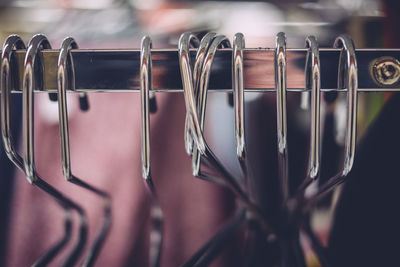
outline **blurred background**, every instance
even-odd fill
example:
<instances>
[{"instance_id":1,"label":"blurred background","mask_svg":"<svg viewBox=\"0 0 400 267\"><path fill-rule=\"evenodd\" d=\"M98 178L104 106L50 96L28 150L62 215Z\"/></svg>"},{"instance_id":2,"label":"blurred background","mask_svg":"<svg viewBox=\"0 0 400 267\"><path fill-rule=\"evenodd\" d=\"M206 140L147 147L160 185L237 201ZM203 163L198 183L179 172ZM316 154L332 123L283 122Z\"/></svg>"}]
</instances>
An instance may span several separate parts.
<instances>
[{"instance_id":1,"label":"blurred background","mask_svg":"<svg viewBox=\"0 0 400 267\"><path fill-rule=\"evenodd\" d=\"M235 33L243 32L247 48L275 48L275 34L281 31L286 32L288 48L303 48L308 35L315 35L321 47L332 47L335 38L342 33L347 33L353 38L356 48L383 48L400 47L400 32L397 28L400 22L400 3L394 0L315 0L225 1L106 0L0 0L0 41L4 41L9 34L19 34L26 43L35 33L43 33L48 37L54 49L58 49L66 36L74 37L81 48L139 48L142 36L151 35L154 48L176 48L181 33L191 31L201 36L210 31L226 35L231 41ZM155 179L161 195L161 207L165 203L167 237L164 245L162 266L179 266L207 240L234 213L231 193L197 184L173 187L168 181L160 182ZM23 179L14 179L19 175L2 154L3 163L0 167L0 266L25 266L33 262L51 243L53 234L62 231L48 221L62 214L44 200L40 205L43 210L38 213L29 206L38 197ZM137 218L149 216L142 209L149 201L141 190L127 192L113 185L120 183L122 187L139 188L133 184L125 183L123 177L97 179L80 160L73 161L77 171L93 177L92 182L108 190L117 199L113 202L115 213L111 241L103 250L96 266L145 266L147 249L141 247L140 242L147 239L146 220L137 223ZM246 124L250 157L257 187L253 196L264 210L273 211L276 169L276 141L267 141L275 138L275 94L246 93ZM163 132L164 127L176 126L178 137L154 142L155 168L163 168L156 172L167 177L180 176L190 181L190 162L186 159L187 168L181 171L179 163L175 169L167 159L171 150L160 147L169 142L180 149L176 158L183 158L183 99L181 95L172 97L157 93L160 114L155 115L153 140ZM116 122L138 121L137 111L137 96L129 103L120 96L111 97L109 93L98 96L89 94L90 108L88 115L80 115L71 98L70 107L72 140L89 140L83 132L94 125L85 122L115 120L110 126L110 134L127 130ZM233 130L233 113L226 101L226 94L210 94L207 106L206 134L214 151L234 173L241 174L236 160ZM324 161L322 179L332 176L339 168L344 143L345 95L339 94L332 105L327 95L323 113L325 117ZM290 166L295 180L299 180L306 171L310 113L300 94L289 94L289 126L292 162ZM49 176L60 176L59 150L55 150L58 167L48 167L53 151L50 144L58 148L57 106L46 97L36 99L39 104L37 126L40 135L53 134L55 141L38 141L38 152L43 172ZM253 258L245 264L240 249L244 239L240 235L216 262L214 266L277 266L275 261L264 259L277 253L273 248L263 256L262 246L255 236ZM105 152L111 139L120 139L116 135L109 137L106 128L96 128L100 136L92 142L104 144L104 150L93 150L89 152L116 153L115 166L106 159L110 172L124 173L129 163L121 167L117 163L124 155L117 148L132 145L131 163L135 161L135 170L125 178L136 175L135 179L140 180L138 143L113 141L114 151ZM358 140L362 137L392 94L360 94ZM312 224L323 244L328 245L335 204L339 197L337 192L321 203L312 215ZM307 266L321 266L314 254L307 239L301 237ZM85 160L88 156L78 156L90 150L82 150L79 141L75 145L76 157ZM180 124L164 125L162 120L172 119L165 114L175 115ZM138 139L139 123L132 125L133 137ZM344 258L339 249L330 252L333 258ZM96 200L90 200L86 206L89 210L96 205ZM199 193L199 198L187 197L195 191ZM135 210L130 217L123 215L127 210ZM187 193L174 197L170 197L180 190ZM81 193L76 193L78 203L83 201ZM101 165L94 155L93 166ZM97 213L90 217L96 226ZM331 266L369 266L339 264ZM216 209L212 213L206 210L211 206ZM210 202L203 202L204 193ZM62 178L57 178L62 188ZM123 136L129 138L129 132Z\"/></svg>"}]
</instances>

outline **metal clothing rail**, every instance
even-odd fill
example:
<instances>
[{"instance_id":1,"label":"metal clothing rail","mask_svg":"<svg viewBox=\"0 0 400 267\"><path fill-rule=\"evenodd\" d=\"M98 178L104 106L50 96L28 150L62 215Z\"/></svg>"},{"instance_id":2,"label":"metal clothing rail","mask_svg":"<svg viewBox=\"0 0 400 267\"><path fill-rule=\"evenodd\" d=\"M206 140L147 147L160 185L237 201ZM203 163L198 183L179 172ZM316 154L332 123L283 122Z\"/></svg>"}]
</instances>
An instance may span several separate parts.
<instances>
[{"instance_id":1,"label":"metal clothing rail","mask_svg":"<svg viewBox=\"0 0 400 267\"><path fill-rule=\"evenodd\" d=\"M121 50L111 49L107 50L77 49L71 51L75 76L76 92L119 92L138 91L140 87L139 69L140 65L140 50L135 49L129 50ZM358 66L359 84L358 92L367 92L400 91L400 49L357 49L356 54ZM274 49L264 48L244 49L244 86L246 91L258 92L267 91L275 91L274 70ZM178 59L178 53L176 49L152 49L153 79L153 91L183 92ZM209 90L232 91L231 67L232 49L219 49L215 56L209 86ZM304 67L308 49L287 49L287 91L305 91L304 81L305 73ZM320 48L321 74L321 91L344 90L346 89L337 89L338 62L341 49L327 48ZM37 91L56 92L57 85L56 81L58 50L42 50L42 69L37 69L36 75L44 73L44 81ZM20 78L20 88L14 88L13 92L20 92L22 85L22 80L25 51L16 51ZM190 55L195 58L195 49Z\"/></svg>"}]
</instances>

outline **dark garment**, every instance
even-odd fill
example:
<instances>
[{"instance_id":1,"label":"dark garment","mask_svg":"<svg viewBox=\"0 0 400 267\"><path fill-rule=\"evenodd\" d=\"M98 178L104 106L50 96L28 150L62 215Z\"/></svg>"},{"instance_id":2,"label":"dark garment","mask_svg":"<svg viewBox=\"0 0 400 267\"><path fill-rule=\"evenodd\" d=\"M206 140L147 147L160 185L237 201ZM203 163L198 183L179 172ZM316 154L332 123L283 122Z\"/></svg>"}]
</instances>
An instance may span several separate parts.
<instances>
[{"instance_id":1,"label":"dark garment","mask_svg":"<svg viewBox=\"0 0 400 267\"><path fill-rule=\"evenodd\" d=\"M400 266L400 190L400 118L400 94L396 94L389 100L364 137L356 151L356 157L353 169L349 175L345 184L337 207L335 219L329 241L328 250L331 266Z\"/></svg>"}]
</instances>

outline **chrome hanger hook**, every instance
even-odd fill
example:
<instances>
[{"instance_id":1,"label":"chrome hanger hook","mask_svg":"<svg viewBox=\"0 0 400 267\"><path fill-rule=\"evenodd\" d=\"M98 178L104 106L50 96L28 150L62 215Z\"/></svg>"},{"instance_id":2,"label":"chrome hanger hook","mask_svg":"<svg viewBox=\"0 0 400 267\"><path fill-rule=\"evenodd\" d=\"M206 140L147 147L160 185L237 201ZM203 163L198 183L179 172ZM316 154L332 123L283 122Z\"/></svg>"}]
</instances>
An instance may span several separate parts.
<instances>
[{"instance_id":1,"label":"chrome hanger hook","mask_svg":"<svg viewBox=\"0 0 400 267\"><path fill-rule=\"evenodd\" d=\"M347 118L347 123L345 147L345 156L342 174L344 177L351 171L354 161L356 146L357 117L358 93L357 95L358 83L358 70L354 44L351 38L347 35L341 35L335 40L334 47L337 48L343 48L340 54L340 57L338 73L338 89L345 85L347 92L347 107L348 111Z\"/></svg>"},{"instance_id":2,"label":"chrome hanger hook","mask_svg":"<svg viewBox=\"0 0 400 267\"><path fill-rule=\"evenodd\" d=\"M220 35L216 35L213 39L207 50L207 53L204 59L203 64L199 78L198 83L199 88L197 102L197 106L199 118L199 125L196 125L195 128L200 127L201 135L193 139L202 139L205 144L205 141L203 135L207 98L209 78L210 78L211 68L214 58L216 52L219 47L226 47L230 48L231 46L229 40L226 36ZM199 176L200 172L201 154L205 154L195 145L193 153L192 165L192 169L194 176ZM197 123L196 120L192 120L193 123Z\"/></svg>"},{"instance_id":3,"label":"chrome hanger hook","mask_svg":"<svg viewBox=\"0 0 400 267\"><path fill-rule=\"evenodd\" d=\"M311 119L310 142L310 152L309 159L308 174L309 178L313 179L317 178L320 172L320 160L321 156L320 141L320 101L321 79L320 61L319 52L319 47L316 38L313 36L308 36L306 39L306 48L309 48L306 59L305 72L305 86L307 89L311 88Z\"/></svg>"},{"instance_id":4,"label":"chrome hanger hook","mask_svg":"<svg viewBox=\"0 0 400 267\"><path fill-rule=\"evenodd\" d=\"M233 41L232 74L232 82L234 94L235 125L236 152L239 159L244 159L246 154L245 131L244 104L244 91L243 68L244 63L243 54L243 50L245 46L245 42L244 37L242 33L237 33L234 37Z\"/></svg>"},{"instance_id":5,"label":"chrome hanger hook","mask_svg":"<svg viewBox=\"0 0 400 267\"><path fill-rule=\"evenodd\" d=\"M152 66L151 53L152 43L150 37L146 36L142 38L141 49L141 53L140 60L141 64L140 69L140 83L141 91L140 89L141 107L141 137L142 155L142 175L144 179L151 179L150 160L150 125L149 106L149 102L150 88L152 88Z\"/></svg>"},{"instance_id":6,"label":"chrome hanger hook","mask_svg":"<svg viewBox=\"0 0 400 267\"><path fill-rule=\"evenodd\" d=\"M13 69L11 66L11 62L14 52L14 48L17 50L26 48L24 43L21 38L17 35L12 35L7 38L4 44L2 49L1 70L1 120L2 138L4 147L6 154L10 160L14 163L14 165L24 172L24 167L23 158L19 155L14 146L11 129L10 112L10 104L11 90L14 84L18 84L19 77L17 68Z\"/></svg>"},{"instance_id":7,"label":"chrome hanger hook","mask_svg":"<svg viewBox=\"0 0 400 267\"><path fill-rule=\"evenodd\" d=\"M199 93L199 80L200 74L203 64L206 53L211 42L216 35L217 34L213 32L209 32L199 41L197 37L191 33L184 33L181 37L184 43L182 45L187 45L187 50L188 52L191 45L197 47L197 51L194 65L193 70L193 86L194 94L196 101L198 101ZM190 120L190 114L188 110L186 114L185 125L185 148L188 155L192 156L193 152L193 148L194 142L191 131L192 126ZM190 73L192 70L192 65L190 61L190 53L188 58L190 69Z\"/></svg>"},{"instance_id":8,"label":"chrome hanger hook","mask_svg":"<svg viewBox=\"0 0 400 267\"><path fill-rule=\"evenodd\" d=\"M279 173L282 195L284 201L288 199L289 195L288 159L287 134L287 83L286 85L287 77L286 43L286 38L285 33L281 32L276 35L276 48L274 56L275 83L276 91L277 117L277 127L278 149L278 155Z\"/></svg>"},{"instance_id":9,"label":"chrome hanger hook","mask_svg":"<svg viewBox=\"0 0 400 267\"><path fill-rule=\"evenodd\" d=\"M197 38L196 36L190 33L183 33L180 38L178 44L179 62L184 92L186 111L188 115L188 124L190 128L192 138L194 142L200 151L205 152L205 144L202 138L198 139L198 136L202 135L199 122L197 110L195 91L194 89L195 87L190 61L190 53L189 49L191 40ZM188 134L185 134L185 146L187 151L190 156L191 152L191 148L189 143L191 139L187 138Z\"/></svg>"},{"instance_id":10,"label":"chrome hanger hook","mask_svg":"<svg viewBox=\"0 0 400 267\"><path fill-rule=\"evenodd\" d=\"M233 38L232 61L232 77L233 99L233 103L235 116L234 121L235 127L236 153L243 175L245 180L248 180L249 173L249 169L247 155L247 149L245 137L245 111L244 74L244 60L243 51L245 47L245 41L243 33L236 33Z\"/></svg>"},{"instance_id":11,"label":"chrome hanger hook","mask_svg":"<svg viewBox=\"0 0 400 267\"><path fill-rule=\"evenodd\" d=\"M157 267L161 264L161 258L163 238L163 214L155 187L153 183L151 171L150 142L150 116L149 112L151 109L151 91L153 87L152 76L152 63L151 54L152 42L150 36L143 36L141 43L140 70L140 88L141 110L141 146L142 168L142 175L145 180L150 192L151 192L153 199L151 210L151 216L153 227L151 235L159 237L150 239L150 266Z\"/></svg>"},{"instance_id":12,"label":"chrome hanger hook","mask_svg":"<svg viewBox=\"0 0 400 267\"><path fill-rule=\"evenodd\" d=\"M305 45L308 49L306 58L305 69L305 89L311 89L311 109L310 132L310 143L308 168L306 177L298 188L296 198L303 198L304 192L310 184L318 178L320 173L321 146L320 117L321 109L320 111L321 102L320 98L321 88L321 73L320 66L319 47L316 38L313 36L308 36L305 41Z\"/></svg>"},{"instance_id":13,"label":"chrome hanger hook","mask_svg":"<svg viewBox=\"0 0 400 267\"><path fill-rule=\"evenodd\" d=\"M215 36L207 49L207 53L204 59L199 78L199 88L198 101L196 101L194 91L194 85L189 56L189 43L191 34L187 33L181 36L178 47L179 55L179 60L185 100L186 111L189 112L189 120L191 127L192 136L195 144L193 152L192 165L192 170L194 176L229 188L233 193L237 195L240 201L245 204L248 210L252 212L256 219L267 232L276 232L273 228L267 221L260 210L258 206L254 204L239 182L221 163L208 146L203 135L203 129L205 116L205 112L208 84L211 72L211 68L217 48L224 45L230 47L229 41L225 36L219 35ZM217 175L206 172L200 172L200 160L204 158L204 165L216 172Z\"/></svg>"}]
</instances>

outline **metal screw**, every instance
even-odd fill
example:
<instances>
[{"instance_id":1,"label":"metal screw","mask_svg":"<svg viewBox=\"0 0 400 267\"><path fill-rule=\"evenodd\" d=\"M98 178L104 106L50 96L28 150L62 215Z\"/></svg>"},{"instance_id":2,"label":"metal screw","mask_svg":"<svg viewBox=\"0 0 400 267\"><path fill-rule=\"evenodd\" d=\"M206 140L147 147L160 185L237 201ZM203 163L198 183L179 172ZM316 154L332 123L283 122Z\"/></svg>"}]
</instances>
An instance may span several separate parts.
<instances>
[{"instance_id":1,"label":"metal screw","mask_svg":"<svg viewBox=\"0 0 400 267\"><path fill-rule=\"evenodd\" d=\"M398 83L400 79L400 62L396 59L392 57L382 57L374 60L371 65L372 65L372 71L371 75L376 84L380 86L385 87L392 86Z\"/></svg>"}]
</instances>

